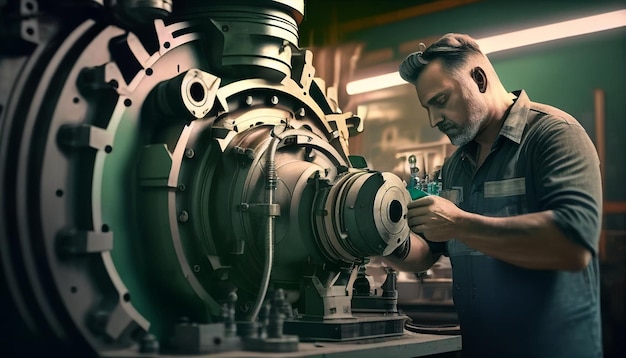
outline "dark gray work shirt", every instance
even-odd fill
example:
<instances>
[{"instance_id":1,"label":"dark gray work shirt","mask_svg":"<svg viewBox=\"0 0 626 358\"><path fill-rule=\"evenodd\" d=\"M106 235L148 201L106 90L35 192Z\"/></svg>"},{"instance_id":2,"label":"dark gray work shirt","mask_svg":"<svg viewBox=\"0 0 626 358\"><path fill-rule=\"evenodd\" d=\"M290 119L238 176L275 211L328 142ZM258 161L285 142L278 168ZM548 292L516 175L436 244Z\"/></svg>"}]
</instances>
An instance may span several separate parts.
<instances>
[{"instance_id":1,"label":"dark gray work shirt","mask_svg":"<svg viewBox=\"0 0 626 358\"><path fill-rule=\"evenodd\" d=\"M488 256L455 240L448 241L446 245L430 244L433 251L440 250L451 259L453 270L453 295L461 326L465 357L569 357L602 357L597 249L601 220L602 193L599 161L595 147L583 128L573 117L562 111L546 105L531 102L524 91L515 91L517 98L487 158L480 167L476 168L477 143L472 142L458 149L444 164L442 173L443 189L460 194L456 204L465 211L496 217L502 217L549 210L554 212L556 224L570 239L588 248L594 254L591 263L583 270L578 272L525 269Z\"/></svg>"}]
</instances>

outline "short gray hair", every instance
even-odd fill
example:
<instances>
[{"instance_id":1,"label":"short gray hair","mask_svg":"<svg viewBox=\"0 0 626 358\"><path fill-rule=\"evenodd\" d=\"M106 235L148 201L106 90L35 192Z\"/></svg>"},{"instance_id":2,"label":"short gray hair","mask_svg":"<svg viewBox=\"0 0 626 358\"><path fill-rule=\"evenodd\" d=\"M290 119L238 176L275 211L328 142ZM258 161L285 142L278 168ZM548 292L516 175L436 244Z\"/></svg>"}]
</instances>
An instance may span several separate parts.
<instances>
[{"instance_id":1,"label":"short gray hair","mask_svg":"<svg viewBox=\"0 0 626 358\"><path fill-rule=\"evenodd\" d=\"M471 55L478 54L483 54L480 49L476 41L466 34L448 33L423 50L412 53L406 57L399 67L399 73L402 78L409 83L415 84L423 69L429 62L437 59L441 59L445 68L451 71L457 70L464 64Z\"/></svg>"}]
</instances>

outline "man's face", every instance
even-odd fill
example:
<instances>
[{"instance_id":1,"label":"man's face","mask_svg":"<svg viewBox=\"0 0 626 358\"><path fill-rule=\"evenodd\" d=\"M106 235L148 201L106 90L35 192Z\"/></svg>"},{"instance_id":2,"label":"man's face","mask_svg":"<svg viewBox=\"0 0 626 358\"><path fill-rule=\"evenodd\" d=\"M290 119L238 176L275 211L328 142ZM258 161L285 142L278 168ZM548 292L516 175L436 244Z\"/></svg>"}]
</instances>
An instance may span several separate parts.
<instances>
[{"instance_id":1,"label":"man's face","mask_svg":"<svg viewBox=\"0 0 626 358\"><path fill-rule=\"evenodd\" d=\"M468 70L462 69L459 75L454 75L444 70L439 59L429 63L421 73L416 83L417 94L423 107L427 109L431 126L437 126L439 130L448 136L453 145L461 146L469 142L479 133L482 124L486 121L488 110L475 82L471 78Z\"/></svg>"}]
</instances>

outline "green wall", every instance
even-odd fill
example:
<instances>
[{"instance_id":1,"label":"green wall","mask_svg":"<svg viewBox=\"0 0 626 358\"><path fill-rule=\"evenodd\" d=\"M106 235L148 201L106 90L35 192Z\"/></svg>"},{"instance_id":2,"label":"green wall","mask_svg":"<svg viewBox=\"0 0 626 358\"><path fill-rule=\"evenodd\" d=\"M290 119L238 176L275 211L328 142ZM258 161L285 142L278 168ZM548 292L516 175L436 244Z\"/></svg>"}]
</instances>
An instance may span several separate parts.
<instances>
[{"instance_id":1,"label":"green wall","mask_svg":"<svg viewBox=\"0 0 626 358\"><path fill-rule=\"evenodd\" d=\"M595 143L594 110L594 89L602 88L606 95L606 179L605 196L607 201L626 201L626 138L626 94L626 27L495 53L489 55L505 86L510 90L525 88L532 100L553 105L573 114L582 123ZM449 32L463 32L479 38L527 28L626 8L626 1L534 1L516 2L505 0L485 0L444 11L344 35L344 41L358 41L366 44L364 52L385 48L397 49L404 42L436 37ZM611 225L618 229L626 229L626 221L623 215ZM395 60L399 63L405 55L397 53Z\"/></svg>"}]
</instances>

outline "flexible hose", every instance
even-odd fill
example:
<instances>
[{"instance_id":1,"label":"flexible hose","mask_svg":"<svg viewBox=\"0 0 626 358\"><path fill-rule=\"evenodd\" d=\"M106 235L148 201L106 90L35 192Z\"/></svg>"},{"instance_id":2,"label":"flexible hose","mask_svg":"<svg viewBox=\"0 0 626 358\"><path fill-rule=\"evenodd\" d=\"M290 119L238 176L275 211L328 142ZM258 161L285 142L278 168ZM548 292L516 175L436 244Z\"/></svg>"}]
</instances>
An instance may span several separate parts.
<instances>
[{"instance_id":1,"label":"flexible hose","mask_svg":"<svg viewBox=\"0 0 626 358\"><path fill-rule=\"evenodd\" d=\"M409 331L416 333L430 334L441 335L457 335L461 334L460 327L458 324L442 325L418 325L411 323L405 323L405 328Z\"/></svg>"},{"instance_id":2,"label":"flexible hose","mask_svg":"<svg viewBox=\"0 0 626 358\"><path fill-rule=\"evenodd\" d=\"M265 262L261 280L261 284L250 318L252 322L256 321L258 314L262 305L269 286L274 253L275 219L275 215L269 210L265 234ZM276 136L272 133L273 136L266 152L265 170L266 174L265 199L268 210L273 206L275 190L277 186L278 177L276 172L275 155L280 138Z\"/></svg>"}]
</instances>

